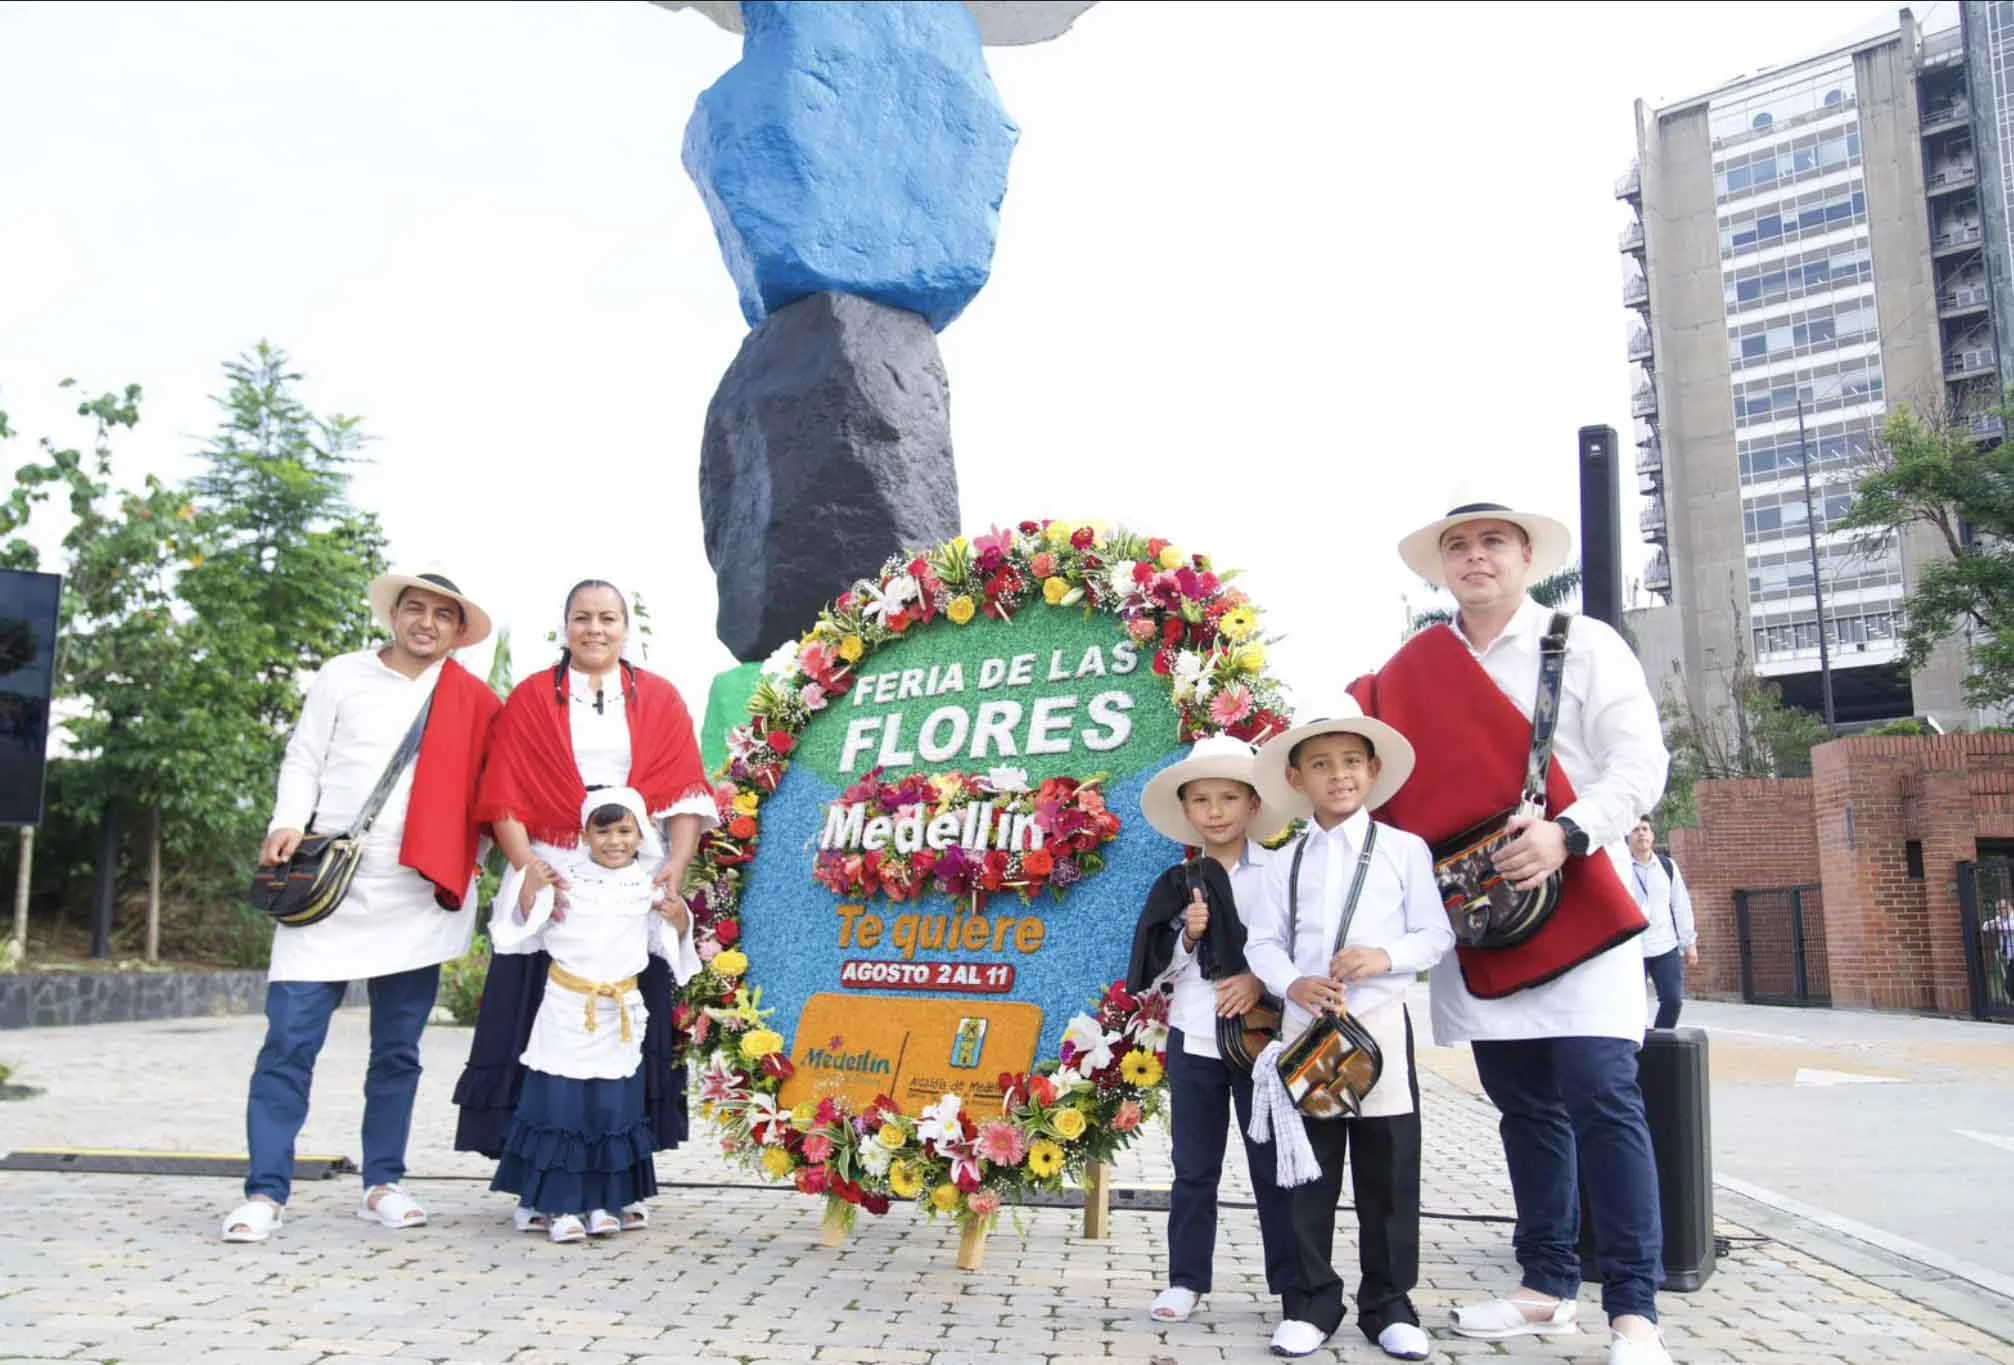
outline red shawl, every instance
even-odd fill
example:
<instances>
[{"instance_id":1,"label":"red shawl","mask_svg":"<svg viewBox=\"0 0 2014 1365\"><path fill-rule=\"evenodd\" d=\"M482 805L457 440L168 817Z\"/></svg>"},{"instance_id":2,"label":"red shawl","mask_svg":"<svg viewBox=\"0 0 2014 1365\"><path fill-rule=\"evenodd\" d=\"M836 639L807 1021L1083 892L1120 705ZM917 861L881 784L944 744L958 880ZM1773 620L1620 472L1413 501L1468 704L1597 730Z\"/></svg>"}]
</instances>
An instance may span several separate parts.
<instances>
[{"instance_id":1,"label":"red shawl","mask_svg":"<svg viewBox=\"0 0 2014 1365\"><path fill-rule=\"evenodd\" d=\"M472 813L492 725L501 705L491 689L450 658L442 666L417 759L412 793L402 840L400 860L434 885L436 902L444 909L459 910L475 870L480 824Z\"/></svg>"},{"instance_id":2,"label":"red shawl","mask_svg":"<svg viewBox=\"0 0 2014 1365\"><path fill-rule=\"evenodd\" d=\"M1434 627L1411 638L1378 673L1361 678L1349 688L1365 712L1396 727L1414 746L1417 764L1409 780L1377 816L1433 844L1460 833L1518 804L1533 737L1531 723L1490 677L1451 628ZM1480 999L1495 999L1545 983L1646 929L1646 919L1605 854L1569 859L1565 866L1559 908L1534 937L1516 948L1481 950L1457 944L1458 963L1469 992ZM1557 816L1575 801L1574 788L1557 760L1549 770L1547 813Z\"/></svg>"},{"instance_id":3,"label":"red shawl","mask_svg":"<svg viewBox=\"0 0 2014 1365\"><path fill-rule=\"evenodd\" d=\"M569 848L577 842L586 790L574 753L565 675L557 669L544 669L515 688L498 717L476 807L477 819L488 825L507 818L521 822L534 840ZM649 811L660 813L686 797L710 793L691 717L678 691L668 680L625 663L622 667L632 754L628 784L640 792Z\"/></svg>"}]
</instances>

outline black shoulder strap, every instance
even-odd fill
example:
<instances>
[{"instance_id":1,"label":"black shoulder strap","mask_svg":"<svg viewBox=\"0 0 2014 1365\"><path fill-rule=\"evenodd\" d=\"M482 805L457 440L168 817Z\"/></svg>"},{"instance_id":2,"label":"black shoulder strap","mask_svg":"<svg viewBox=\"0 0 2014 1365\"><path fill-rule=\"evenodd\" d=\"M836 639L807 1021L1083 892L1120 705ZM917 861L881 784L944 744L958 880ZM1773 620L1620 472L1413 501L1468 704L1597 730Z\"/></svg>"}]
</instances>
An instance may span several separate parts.
<instances>
[{"instance_id":1,"label":"black shoulder strap","mask_svg":"<svg viewBox=\"0 0 2014 1365\"><path fill-rule=\"evenodd\" d=\"M1571 616L1565 612L1555 612L1542 642L1538 689L1532 717L1532 740L1522 804L1533 813L1545 815L1551 757L1558 716Z\"/></svg>"},{"instance_id":2,"label":"black shoulder strap","mask_svg":"<svg viewBox=\"0 0 2014 1365\"><path fill-rule=\"evenodd\" d=\"M1358 859L1352 883L1346 898L1334 942L1330 952L1331 957L1343 947L1366 880L1376 840L1377 823L1374 819L1369 822L1367 835ZM1293 958L1297 941L1298 919L1298 879L1303 856L1309 836L1304 835L1297 841L1290 871L1289 898L1289 919L1287 935L1287 949L1289 960Z\"/></svg>"},{"instance_id":3,"label":"black shoulder strap","mask_svg":"<svg viewBox=\"0 0 2014 1365\"><path fill-rule=\"evenodd\" d=\"M1668 878L1674 876L1674 865L1672 859L1666 854L1660 851L1654 854L1664 869Z\"/></svg>"},{"instance_id":4,"label":"black shoulder strap","mask_svg":"<svg viewBox=\"0 0 2014 1365\"><path fill-rule=\"evenodd\" d=\"M416 759L430 714L432 702L439 686L441 675L437 674L435 682L378 782L359 811L348 833L349 839L363 840L405 769Z\"/></svg>"}]
</instances>

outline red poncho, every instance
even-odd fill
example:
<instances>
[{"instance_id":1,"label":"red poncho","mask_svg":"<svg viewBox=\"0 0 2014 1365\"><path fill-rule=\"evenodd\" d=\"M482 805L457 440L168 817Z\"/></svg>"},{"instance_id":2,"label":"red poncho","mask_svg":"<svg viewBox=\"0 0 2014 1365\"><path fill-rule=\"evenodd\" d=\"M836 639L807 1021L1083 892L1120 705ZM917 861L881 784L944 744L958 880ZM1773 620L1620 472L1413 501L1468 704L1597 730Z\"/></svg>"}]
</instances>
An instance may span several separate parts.
<instances>
[{"instance_id":1,"label":"red poncho","mask_svg":"<svg viewBox=\"0 0 2014 1365\"><path fill-rule=\"evenodd\" d=\"M496 723L475 811L485 825L512 818L522 823L533 840L568 848L577 842L586 789L574 753L564 675L557 668L542 670L515 687ZM711 794L690 714L678 691L668 680L625 663L622 667L632 755L628 784L641 794L649 811L659 814L687 797Z\"/></svg>"},{"instance_id":2,"label":"red poncho","mask_svg":"<svg viewBox=\"0 0 2014 1365\"><path fill-rule=\"evenodd\" d=\"M478 784L494 722L501 705L492 690L451 658L442 665L416 762L413 787L401 844L400 862L434 884L436 901L443 909L459 910L475 869L481 822L474 814Z\"/></svg>"},{"instance_id":3,"label":"red poncho","mask_svg":"<svg viewBox=\"0 0 2014 1365\"><path fill-rule=\"evenodd\" d=\"M1396 727L1413 744L1417 764L1406 784L1378 812L1378 817L1435 845L1518 804L1532 741L1532 724L1486 672L1452 630L1436 627L1415 635L1376 673L1360 679L1349 687L1366 714ZM1558 909L1533 938L1515 948L1480 950L1457 944L1458 964L1471 995L1493 1000L1549 981L1645 929L1646 920L1605 853L1566 861ZM1556 817L1577 799L1571 783L1556 758L1549 770L1547 811Z\"/></svg>"}]
</instances>

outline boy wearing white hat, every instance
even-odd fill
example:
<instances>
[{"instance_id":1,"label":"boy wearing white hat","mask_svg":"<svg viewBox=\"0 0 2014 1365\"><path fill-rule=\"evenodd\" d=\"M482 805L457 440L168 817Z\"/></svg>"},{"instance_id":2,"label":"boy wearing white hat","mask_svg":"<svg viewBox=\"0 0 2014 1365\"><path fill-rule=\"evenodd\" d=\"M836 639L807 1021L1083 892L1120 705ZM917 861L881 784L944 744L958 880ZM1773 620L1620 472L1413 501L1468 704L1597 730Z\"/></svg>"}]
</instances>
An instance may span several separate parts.
<instances>
[{"instance_id":1,"label":"boy wearing white hat","mask_svg":"<svg viewBox=\"0 0 2014 1365\"><path fill-rule=\"evenodd\" d=\"M1412 746L1395 728L1364 716L1354 701L1343 696L1327 718L1302 724L1269 741L1259 754L1256 777L1261 796L1290 815L1310 818L1306 834L1275 858L1251 910L1247 959L1267 989L1287 1001L1280 1039L1289 1043L1323 1014L1348 1010L1378 1042L1385 1068L1353 1118L1302 1119L1320 1173L1313 1181L1285 1192L1286 1226L1274 1232L1290 1249L1287 1282L1276 1285L1284 1316L1271 1341L1274 1354L1300 1357L1319 1349L1343 1321L1342 1283L1332 1264L1335 1218L1345 1158L1349 1157L1360 1236L1359 1328L1393 1359L1426 1360L1431 1346L1408 1296L1418 1277L1421 1129L1406 992L1416 974L1433 966L1455 943L1425 842L1370 815L1402 786L1413 768Z\"/></svg>"},{"instance_id":2,"label":"boy wearing white hat","mask_svg":"<svg viewBox=\"0 0 2014 1365\"><path fill-rule=\"evenodd\" d=\"M1221 734L1197 741L1187 757L1156 774L1140 798L1146 822L1179 846L1200 848L1202 857L1174 864L1151 887L1136 929L1128 987L1168 991L1171 1032L1167 1050L1175 1176L1168 1216L1169 1275L1149 1313L1158 1322L1184 1322L1211 1287L1218 1189L1227 1139L1229 1110L1235 1107L1241 1132L1250 1125L1251 1075L1217 1046L1219 1019L1236 1019L1259 1002L1262 987L1246 966L1244 914L1272 855L1250 836L1276 835L1287 820L1261 801L1254 785L1254 751L1245 741ZM1281 1193L1254 1170L1254 1186L1262 1210ZM1266 1236L1268 1277L1276 1272L1275 1238ZM1247 1142L1247 1156L1254 1168L1262 1164Z\"/></svg>"}]
</instances>

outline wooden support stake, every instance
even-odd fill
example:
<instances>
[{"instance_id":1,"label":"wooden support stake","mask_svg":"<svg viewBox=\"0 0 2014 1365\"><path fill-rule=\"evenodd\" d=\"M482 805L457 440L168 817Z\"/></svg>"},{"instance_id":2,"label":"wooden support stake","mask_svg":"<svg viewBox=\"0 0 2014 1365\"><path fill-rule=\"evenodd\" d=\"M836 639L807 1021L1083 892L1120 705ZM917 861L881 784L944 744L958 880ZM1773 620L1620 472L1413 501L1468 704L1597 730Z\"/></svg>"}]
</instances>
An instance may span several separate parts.
<instances>
[{"instance_id":1,"label":"wooden support stake","mask_svg":"<svg viewBox=\"0 0 2014 1365\"><path fill-rule=\"evenodd\" d=\"M1083 1185L1085 1200L1082 1236L1086 1239L1103 1239L1109 1236L1110 1192L1110 1166L1101 1162L1090 1162L1084 1168Z\"/></svg>"},{"instance_id":2,"label":"wooden support stake","mask_svg":"<svg viewBox=\"0 0 2014 1365\"><path fill-rule=\"evenodd\" d=\"M987 1232L983 1221L975 1219L965 1225L961 1237L956 1262L958 1269L975 1272L983 1269Z\"/></svg>"},{"instance_id":3,"label":"wooden support stake","mask_svg":"<svg viewBox=\"0 0 2014 1365\"><path fill-rule=\"evenodd\" d=\"M838 1248L846 1242L848 1236L845 1213L845 1205L835 1200L829 1202L821 1227L820 1245L827 1248Z\"/></svg>"}]
</instances>

